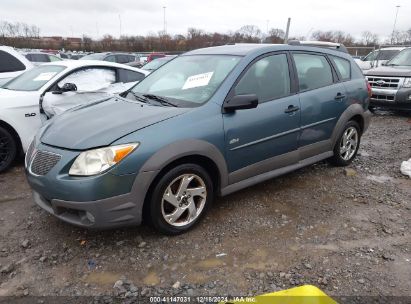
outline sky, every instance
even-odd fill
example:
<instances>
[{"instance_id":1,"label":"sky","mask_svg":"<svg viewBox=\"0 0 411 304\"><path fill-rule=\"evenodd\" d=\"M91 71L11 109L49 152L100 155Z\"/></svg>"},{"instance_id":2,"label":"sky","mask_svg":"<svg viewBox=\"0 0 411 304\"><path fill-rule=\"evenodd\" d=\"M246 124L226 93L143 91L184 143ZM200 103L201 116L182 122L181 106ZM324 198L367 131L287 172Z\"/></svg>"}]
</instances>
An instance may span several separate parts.
<instances>
[{"instance_id":1,"label":"sky","mask_svg":"<svg viewBox=\"0 0 411 304\"><path fill-rule=\"evenodd\" d=\"M190 26L210 32L223 32L234 31L247 24L257 25L264 33L269 28L286 28L287 17L291 17L290 36L309 36L316 30L339 30L352 34L355 38L360 38L362 33L367 30L377 34L381 37L389 37L393 29L396 12L396 6L400 5L396 26L397 30L407 30L411 28L411 0L288 0L284 1L254 0L209 0L205 1L193 0L70 0L66 1L46 0L0 0L0 21L21 22L37 25L42 36L56 35L65 37L70 36L80 37L84 34L96 38L100 38L105 34L110 34L117 37L121 34L126 35L145 35L151 32L156 33L163 30L164 6L166 13L166 29L169 34L185 34Z\"/></svg>"}]
</instances>

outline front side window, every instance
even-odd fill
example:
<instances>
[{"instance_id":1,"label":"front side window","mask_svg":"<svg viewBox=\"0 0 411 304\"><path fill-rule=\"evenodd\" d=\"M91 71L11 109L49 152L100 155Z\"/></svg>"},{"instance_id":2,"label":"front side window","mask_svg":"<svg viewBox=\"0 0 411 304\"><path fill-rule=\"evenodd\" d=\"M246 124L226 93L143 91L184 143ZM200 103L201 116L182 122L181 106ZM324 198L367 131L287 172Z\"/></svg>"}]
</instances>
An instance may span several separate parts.
<instances>
[{"instance_id":1,"label":"front side window","mask_svg":"<svg viewBox=\"0 0 411 304\"><path fill-rule=\"evenodd\" d=\"M279 54L265 57L252 64L252 65L242 77L234 89L235 95L256 94L260 103L286 96L290 94L290 80L287 57L285 54Z\"/></svg>"},{"instance_id":2,"label":"front side window","mask_svg":"<svg viewBox=\"0 0 411 304\"><path fill-rule=\"evenodd\" d=\"M60 65L41 65L25 72L12 80L6 84L3 88L11 90L24 91L35 91L39 89L58 74L63 71L67 67Z\"/></svg>"},{"instance_id":3,"label":"front side window","mask_svg":"<svg viewBox=\"0 0 411 304\"><path fill-rule=\"evenodd\" d=\"M370 53L362 60L365 61L373 61L375 60L377 55L377 51L374 51Z\"/></svg>"},{"instance_id":4,"label":"front side window","mask_svg":"<svg viewBox=\"0 0 411 304\"><path fill-rule=\"evenodd\" d=\"M6 52L0 50L0 73L7 72L12 72L25 70L25 67L23 63L22 63L16 58L10 54Z\"/></svg>"},{"instance_id":5,"label":"front side window","mask_svg":"<svg viewBox=\"0 0 411 304\"><path fill-rule=\"evenodd\" d=\"M111 56L107 56L104 60L104 61L113 62L117 62L116 60L116 56L114 55L109 55Z\"/></svg>"},{"instance_id":6,"label":"front side window","mask_svg":"<svg viewBox=\"0 0 411 304\"><path fill-rule=\"evenodd\" d=\"M133 99L133 93L141 95L151 94L172 99L180 106L191 104L191 106L201 104L208 101L228 75L240 60L241 56L225 55L188 55L178 57L162 67L162 68L155 71L143 80L132 89L132 93L127 95L127 97Z\"/></svg>"},{"instance_id":7,"label":"front side window","mask_svg":"<svg viewBox=\"0 0 411 304\"><path fill-rule=\"evenodd\" d=\"M46 62L50 62L49 56L45 54L31 54L31 61L36 62L40 62L44 63Z\"/></svg>"},{"instance_id":8,"label":"front side window","mask_svg":"<svg viewBox=\"0 0 411 304\"><path fill-rule=\"evenodd\" d=\"M96 54L91 54L84 56L79 59L83 60L104 60L104 59L106 55L107 54L101 53L94 53Z\"/></svg>"},{"instance_id":9,"label":"front side window","mask_svg":"<svg viewBox=\"0 0 411 304\"><path fill-rule=\"evenodd\" d=\"M126 83L130 82L141 81L145 76L144 74L137 72L129 70L124 69L120 69L118 70L119 74L119 81L122 82Z\"/></svg>"},{"instance_id":10,"label":"front side window","mask_svg":"<svg viewBox=\"0 0 411 304\"><path fill-rule=\"evenodd\" d=\"M74 83L77 87L77 91L94 91L99 90L105 88L114 83L116 79L115 75L115 71L111 69L97 68L90 68L86 69L80 70L69 75L60 81L59 81L58 85L60 88L66 83Z\"/></svg>"},{"instance_id":11,"label":"front side window","mask_svg":"<svg viewBox=\"0 0 411 304\"><path fill-rule=\"evenodd\" d=\"M321 55L309 54L293 54L294 59L297 71L299 83L299 89L302 91L315 89L327 86L333 84L333 79L331 67L325 57Z\"/></svg>"},{"instance_id":12,"label":"front side window","mask_svg":"<svg viewBox=\"0 0 411 304\"><path fill-rule=\"evenodd\" d=\"M349 61L340 57L330 56L331 59L335 65L338 71L342 78L342 80L349 80L351 77L351 65Z\"/></svg>"}]
</instances>

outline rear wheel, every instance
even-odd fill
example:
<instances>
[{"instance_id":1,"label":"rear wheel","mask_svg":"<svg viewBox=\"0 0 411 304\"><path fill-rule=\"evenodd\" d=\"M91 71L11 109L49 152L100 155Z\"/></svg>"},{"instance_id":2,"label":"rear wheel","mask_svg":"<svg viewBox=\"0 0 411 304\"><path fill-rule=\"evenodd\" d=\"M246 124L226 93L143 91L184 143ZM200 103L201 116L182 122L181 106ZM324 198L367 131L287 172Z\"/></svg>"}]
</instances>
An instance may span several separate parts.
<instances>
[{"instance_id":1,"label":"rear wheel","mask_svg":"<svg viewBox=\"0 0 411 304\"><path fill-rule=\"evenodd\" d=\"M14 161L17 154L17 144L15 139L10 132L6 129L0 126L0 172L2 172L8 169Z\"/></svg>"},{"instance_id":2,"label":"rear wheel","mask_svg":"<svg viewBox=\"0 0 411 304\"><path fill-rule=\"evenodd\" d=\"M360 128L357 122L353 121L348 121L344 128L344 129L336 143L333 150L334 154L330 160L334 165L341 166L346 166L350 164L355 157L358 151L360 143L360 139L361 135Z\"/></svg>"},{"instance_id":3,"label":"rear wheel","mask_svg":"<svg viewBox=\"0 0 411 304\"><path fill-rule=\"evenodd\" d=\"M165 174L158 182L153 191L150 204L150 218L151 222L156 229L162 233L172 235L180 234L188 230L192 227L201 219L208 208L211 204L214 196L213 189L213 185L210 176L201 166L194 164L184 164L175 167Z\"/></svg>"}]
</instances>

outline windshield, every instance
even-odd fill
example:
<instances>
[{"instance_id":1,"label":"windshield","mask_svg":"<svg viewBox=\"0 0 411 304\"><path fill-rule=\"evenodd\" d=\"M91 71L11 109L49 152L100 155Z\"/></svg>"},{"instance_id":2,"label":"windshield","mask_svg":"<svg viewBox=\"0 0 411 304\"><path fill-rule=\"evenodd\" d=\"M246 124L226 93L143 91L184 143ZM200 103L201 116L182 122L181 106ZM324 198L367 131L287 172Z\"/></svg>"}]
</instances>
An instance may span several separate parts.
<instances>
[{"instance_id":1,"label":"windshield","mask_svg":"<svg viewBox=\"0 0 411 304\"><path fill-rule=\"evenodd\" d=\"M242 57L229 55L188 55L186 56L181 56L169 62L160 69L156 70L132 89L130 98L136 94L143 95L149 94L174 99L181 105L178 101L183 101L183 104L192 103L197 104L201 104L205 102L212 96L223 81Z\"/></svg>"},{"instance_id":2,"label":"windshield","mask_svg":"<svg viewBox=\"0 0 411 304\"><path fill-rule=\"evenodd\" d=\"M67 68L61 65L41 65L30 70L20 75L7 83L3 88L11 90L22 91L35 91L39 89L44 85L57 74Z\"/></svg>"},{"instance_id":3,"label":"windshield","mask_svg":"<svg viewBox=\"0 0 411 304\"><path fill-rule=\"evenodd\" d=\"M377 56L377 60L388 60L392 58L399 53L400 50L380 50Z\"/></svg>"},{"instance_id":4,"label":"windshield","mask_svg":"<svg viewBox=\"0 0 411 304\"><path fill-rule=\"evenodd\" d=\"M103 60L105 58L106 54L102 53L98 53L94 54L91 54L84 56L78 59L83 60Z\"/></svg>"},{"instance_id":5,"label":"windshield","mask_svg":"<svg viewBox=\"0 0 411 304\"><path fill-rule=\"evenodd\" d=\"M411 66L411 48L407 48L409 49L405 49L399 53L386 64L388 65L409 66Z\"/></svg>"}]
</instances>

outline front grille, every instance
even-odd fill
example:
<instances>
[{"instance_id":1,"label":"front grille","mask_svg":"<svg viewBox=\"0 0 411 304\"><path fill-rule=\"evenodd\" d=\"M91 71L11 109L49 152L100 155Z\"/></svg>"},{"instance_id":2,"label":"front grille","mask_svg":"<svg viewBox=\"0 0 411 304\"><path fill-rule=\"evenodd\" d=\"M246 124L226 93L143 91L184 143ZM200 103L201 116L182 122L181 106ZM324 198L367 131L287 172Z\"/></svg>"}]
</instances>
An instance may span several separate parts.
<instances>
[{"instance_id":1,"label":"front grille","mask_svg":"<svg viewBox=\"0 0 411 304\"><path fill-rule=\"evenodd\" d=\"M367 76L367 79L372 88L398 89L400 86L401 78L387 77Z\"/></svg>"},{"instance_id":2,"label":"front grille","mask_svg":"<svg viewBox=\"0 0 411 304\"><path fill-rule=\"evenodd\" d=\"M393 102L395 98L395 96L391 95L384 95L376 94L372 94L371 99L379 101L391 101Z\"/></svg>"},{"instance_id":3,"label":"front grille","mask_svg":"<svg viewBox=\"0 0 411 304\"><path fill-rule=\"evenodd\" d=\"M48 173L59 161L62 157L60 155L45 151L40 151L39 149L35 155L31 165L31 171L33 174L40 175L44 175Z\"/></svg>"}]
</instances>

